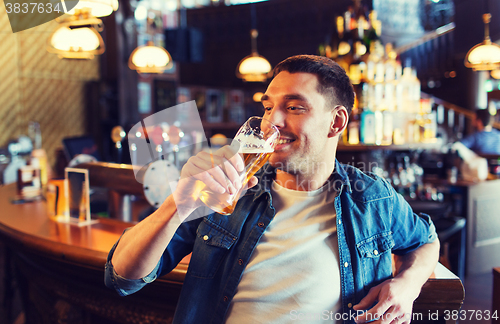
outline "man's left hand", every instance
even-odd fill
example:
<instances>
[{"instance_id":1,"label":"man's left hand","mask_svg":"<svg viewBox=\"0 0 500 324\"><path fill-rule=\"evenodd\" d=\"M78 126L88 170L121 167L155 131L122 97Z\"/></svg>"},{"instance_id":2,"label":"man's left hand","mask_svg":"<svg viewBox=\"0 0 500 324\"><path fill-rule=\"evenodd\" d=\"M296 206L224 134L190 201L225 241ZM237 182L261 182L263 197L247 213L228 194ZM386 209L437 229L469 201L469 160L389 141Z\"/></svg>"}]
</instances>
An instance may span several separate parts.
<instances>
[{"instance_id":1,"label":"man's left hand","mask_svg":"<svg viewBox=\"0 0 500 324\"><path fill-rule=\"evenodd\" d=\"M356 305L352 308L357 311L368 309L376 302L378 303L355 319L356 323L365 323L370 322L376 324L410 324L412 311L413 303L420 293L420 287L413 287L403 278L395 278L389 279L370 289L369 293Z\"/></svg>"}]
</instances>

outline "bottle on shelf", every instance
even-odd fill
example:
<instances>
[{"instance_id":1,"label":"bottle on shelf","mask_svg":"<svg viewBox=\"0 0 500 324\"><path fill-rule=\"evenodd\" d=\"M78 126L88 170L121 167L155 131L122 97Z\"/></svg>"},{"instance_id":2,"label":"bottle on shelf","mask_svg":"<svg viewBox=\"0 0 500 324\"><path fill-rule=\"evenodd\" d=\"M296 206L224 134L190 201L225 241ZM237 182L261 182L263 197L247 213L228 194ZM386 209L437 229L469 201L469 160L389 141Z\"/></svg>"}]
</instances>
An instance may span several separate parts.
<instances>
[{"instance_id":1,"label":"bottle on shelf","mask_svg":"<svg viewBox=\"0 0 500 324\"><path fill-rule=\"evenodd\" d=\"M364 144L375 144L376 140L376 125L375 127L376 120L375 113L366 107L361 114L360 119L360 141Z\"/></svg>"}]
</instances>

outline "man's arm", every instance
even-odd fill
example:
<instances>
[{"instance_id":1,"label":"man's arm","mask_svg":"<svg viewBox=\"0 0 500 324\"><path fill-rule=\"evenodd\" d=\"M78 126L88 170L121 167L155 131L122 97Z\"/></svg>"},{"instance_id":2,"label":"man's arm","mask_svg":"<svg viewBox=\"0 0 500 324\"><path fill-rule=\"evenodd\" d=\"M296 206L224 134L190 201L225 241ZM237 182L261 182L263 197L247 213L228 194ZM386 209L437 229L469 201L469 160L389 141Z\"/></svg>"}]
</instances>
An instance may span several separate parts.
<instances>
[{"instance_id":1,"label":"man's arm","mask_svg":"<svg viewBox=\"0 0 500 324\"><path fill-rule=\"evenodd\" d=\"M123 234L112 256L111 262L117 274L128 279L139 279L145 277L155 268L179 223L171 220L175 216L176 206L172 195L170 195L160 207L152 214Z\"/></svg>"},{"instance_id":2,"label":"man's arm","mask_svg":"<svg viewBox=\"0 0 500 324\"><path fill-rule=\"evenodd\" d=\"M398 273L395 277L387 280L371 289L367 295L358 304L353 307L356 311L367 309L377 302L375 306L356 318L356 323L364 323L380 317L375 323L410 323L413 304L414 300L419 296L422 286L428 279L434 270L439 258L439 241L437 238L434 242L425 244L415 250L400 257L399 258L397 267ZM398 320L392 321L396 317L400 317Z\"/></svg>"},{"instance_id":3,"label":"man's arm","mask_svg":"<svg viewBox=\"0 0 500 324\"><path fill-rule=\"evenodd\" d=\"M168 197L156 211L138 224L122 235L110 260L116 274L127 279L141 279L150 274L155 268L179 225L194 211L203 204L197 196L200 189L199 182L201 181L215 191L222 193L226 191L233 192L241 187L238 172L242 171L244 167L243 161L240 155L235 153L231 147L226 146L213 153L201 152L190 158L181 171L181 178L173 194ZM249 181L249 188L258 182L255 177Z\"/></svg>"}]
</instances>

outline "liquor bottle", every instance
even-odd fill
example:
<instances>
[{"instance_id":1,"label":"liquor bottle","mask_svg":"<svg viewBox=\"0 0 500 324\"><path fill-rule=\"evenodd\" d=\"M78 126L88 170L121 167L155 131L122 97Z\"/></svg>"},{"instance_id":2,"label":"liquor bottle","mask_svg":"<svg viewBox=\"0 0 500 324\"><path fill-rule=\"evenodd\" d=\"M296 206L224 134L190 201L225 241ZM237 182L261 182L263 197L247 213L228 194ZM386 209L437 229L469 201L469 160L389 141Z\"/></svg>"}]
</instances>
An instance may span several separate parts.
<instances>
[{"instance_id":1,"label":"liquor bottle","mask_svg":"<svg viewBox=\"0 0 500 324\"><path fill-rule=\"evenodd\" d=\"M348 128L348 144L352 145L356 145L359 144L360 140L360 117L359 112L353 112L351 115L351 120L349 121Z\"/></svg>"},{"instance_id":2,"label":"liquor bottle","mask_svg":"<svg viewBox=\"0 0 500 324\"><path fill-rule=\"evenodd\" d=\"M417 79L417 74L415 69L414 68L411 72L411 99L413 106L413 112L415 113L419 113L420 108L421 90L421 84L418 78Z\"/></svg>"},{"instance_id":3,"label":"liquor bottle","mask_svg":"<svg viewBox=\"0 0 500 324\"><path fill-rule=\"evenodd\" d=\"M360 139L362 143L367 144L375 144L376 140L375 127L376 120L375 119L375 113L368 108L364 109L361 115L360 132Z\"/></svg>"},{"instance_id":4,"label":"liquor bottle","mask_svg":"<svg viewBox=\"0 0 500 324\"><path fill-rule=\"evenodd\" d=\"M389 145L393 143L393 134L394 130L393 123L393 112L389 111L390 110L386 110L382 112L383 120L382 140L382 144L385 145Z\"/></svg>"},{"instance_id":5,"label":"liquor bottle","mask_svg":"<svg viewBox=\"0 0 500 324\"><path fill-rule=\"evenodd\" d=\"M377 20L377 12L374 10L372 10L369 15L369 29L365 34L364 32L364 37L363 37L365 45L369 48L370 48L372 43L375 41L380 39L381 32L381 28L382 26L381 21Z\"/></svg>"}]
</instances>

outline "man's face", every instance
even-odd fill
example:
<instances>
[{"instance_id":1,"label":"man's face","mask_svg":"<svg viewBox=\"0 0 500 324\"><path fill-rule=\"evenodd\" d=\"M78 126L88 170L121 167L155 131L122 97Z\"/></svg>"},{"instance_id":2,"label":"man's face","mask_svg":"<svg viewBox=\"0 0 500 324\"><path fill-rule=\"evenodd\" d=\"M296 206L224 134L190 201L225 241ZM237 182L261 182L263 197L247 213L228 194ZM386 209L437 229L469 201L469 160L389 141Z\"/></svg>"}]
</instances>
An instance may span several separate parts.
<instances>
[{"instance_id":1,"label":"man's face","mask_svg":"<svg viewBox=\"0 0 500 324\"><path fill-rule=\"evenodd\" d=\"M324 167L324 165L317 165L325 162L325 150L335 149L327 145L328 136L332 123L335 111L326 107L326 98L317 91L319 83L316 75L308 73L291 73L284 71L278 74L270 84L262 99L265 112L263 117L274 123L280 129L280 140L269 160L270 164L289 173L304 172L310 172L313 167Z\"/></svg>"}]
</instances>

